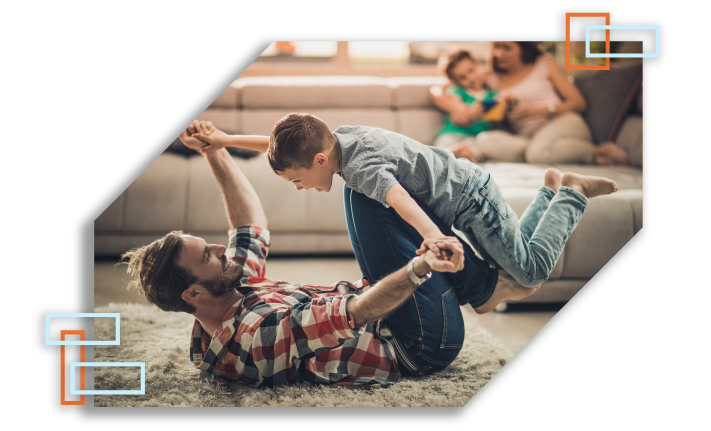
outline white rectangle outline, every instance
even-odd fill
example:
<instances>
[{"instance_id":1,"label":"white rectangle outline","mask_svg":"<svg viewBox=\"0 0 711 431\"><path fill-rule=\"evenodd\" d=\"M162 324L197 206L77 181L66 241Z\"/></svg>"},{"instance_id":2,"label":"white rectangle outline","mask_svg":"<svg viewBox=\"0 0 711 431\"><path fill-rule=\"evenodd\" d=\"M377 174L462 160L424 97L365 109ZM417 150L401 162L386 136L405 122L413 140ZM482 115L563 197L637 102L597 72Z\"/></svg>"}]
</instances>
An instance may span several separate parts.
<instances>
[{"instance_id":1,"label":"white rectangle outline","mask_svg":"<svg viewBox=\"0 0 711 431\"><path fill-rule=\"evenodd\" d=\"M586 33L585 41L586 45L586 58L656 58L660 57L660 25L585 25ZM655 30L656 42L656 53L590 53L590 30L599 30L611 30L615 29L622 30L634 29L647 30Z\"/></svg>"},{"instance_id":2,"label":"white rectangle outline","mask_svg":"<svg viewBox=\"0 0 711 431\"><path fill-rule=\"evenodd\" d=\"M70 365L70 394L77 395L145 395L145 362L72 362ZM126 367L131 366L139 366L141 369L141 390L75 390L75 371L77 367L86 367L88 366L94 367L105 366L122 366Z\"/></svg>"},{"instance_id":3,"label":"white rectangle outline","mask_svg":"<svg viewBox=\"0 0 711 431\"><path fill-rule=\"evenodd\" d=\"M45 344L48 345L120 345L120 313L47 313L45 319ZM53 317L114 317L116 321L115 324L115 340L102 341L88 340L70 341L54 340L50 340L50 319Z\"/></svg>"}]
</instances>

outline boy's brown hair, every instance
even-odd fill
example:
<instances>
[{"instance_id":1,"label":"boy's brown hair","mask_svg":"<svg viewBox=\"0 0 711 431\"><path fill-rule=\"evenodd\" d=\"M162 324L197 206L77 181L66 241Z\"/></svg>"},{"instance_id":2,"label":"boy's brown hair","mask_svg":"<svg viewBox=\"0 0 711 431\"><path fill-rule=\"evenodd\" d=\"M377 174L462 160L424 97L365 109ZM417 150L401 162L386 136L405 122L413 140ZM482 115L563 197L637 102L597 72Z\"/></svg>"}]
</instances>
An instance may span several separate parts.
<instances>
[{"instance_id":1,"label":"boy's brown hair","mask_svg":"<svg viewBox=\"0 0 711 431\"><path fill-rule=\"evenodd\" d=\"M336 140L324 121L313 115L306 113L291 113L279 120L275 125L271 134L269 145L266 155L270 166L275 173L280 174L288 169L311 169L316 154L330 152Z\"/></svg>"},{"instance_id":2,"label":"boy's brown hair","mask_svg":"<svg viewBox=\"0 0 711 431\"><path fill-rule=\"evenodd\" d=\"M438 68L442 74L446 75L452 83L457 84L457 79L453 76L452 71L458 63L465 59L470 59L476 66L477 62L473 55L469 50L463 49L454 49L444 53L438 60Z\"/></svg>"},{"instance_id":3,"label":"boy's brown hair","mask_svg":"<svg viewBox=\"0 0 711 431\"><path fill-rule=\"evenodd\" d=\"M134 249L121 255L121 262L128 265L127 272L135 278L127 285L129 289L133 287L140 293L144 294L149 303L157 306L164 311L171 311L193 313L197 310L181 298L183 291L196 282L197 278L188 270L178 265L177 260L184 246L182 238L183 231L174 231L148 245Z\"/></svg>"}]
</instances>

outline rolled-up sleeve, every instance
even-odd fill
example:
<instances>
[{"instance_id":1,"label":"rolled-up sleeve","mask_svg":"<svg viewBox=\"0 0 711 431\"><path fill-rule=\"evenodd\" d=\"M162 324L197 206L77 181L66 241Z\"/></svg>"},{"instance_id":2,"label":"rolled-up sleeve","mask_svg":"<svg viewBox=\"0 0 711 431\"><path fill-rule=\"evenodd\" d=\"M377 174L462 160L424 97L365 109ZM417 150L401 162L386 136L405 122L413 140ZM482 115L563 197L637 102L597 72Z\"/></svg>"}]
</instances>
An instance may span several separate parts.
<instances>
[{"instance_id":1,"label":"rolled-up sleeve","mask_svg":"<svg viewBox=\"0 0 711 431\"><path fill-rule=\"evenodd\" d=\"M253 277L265 277L266 271L266 259L270 242L270 238L269 231L263 228L255 226L245 226L230 230L228 231L229 239L225 257L243 267L244 272L244 276Z\"/></svg>"}]
</instances>

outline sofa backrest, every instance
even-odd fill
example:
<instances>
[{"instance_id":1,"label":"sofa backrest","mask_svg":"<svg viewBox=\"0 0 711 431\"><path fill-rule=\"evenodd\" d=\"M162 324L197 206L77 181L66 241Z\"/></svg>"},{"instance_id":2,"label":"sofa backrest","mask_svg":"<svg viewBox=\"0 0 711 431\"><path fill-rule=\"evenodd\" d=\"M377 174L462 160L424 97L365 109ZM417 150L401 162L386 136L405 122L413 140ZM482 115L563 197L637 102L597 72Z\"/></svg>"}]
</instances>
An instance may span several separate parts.
<instances>
[{"instance_id":1,"label":"sofa backrest","mask_svg":"<svg viewBox=\"0 0 711 431\"><path fill-rule=\"evenodd\" d=\"M428 90L431 86L447 83L443 77L412 77L390 78L347 76L320 76L316 77L254 77L237 79L199 118L209 120L228 133L253 134L269 134L275 122L290 112L309 112L321 118L334 130L341 125L368 125L392 130L409 136L426 144L431 144L436 133L442 123L442 115L428 99Z\"/></svg>"}]
</instances>

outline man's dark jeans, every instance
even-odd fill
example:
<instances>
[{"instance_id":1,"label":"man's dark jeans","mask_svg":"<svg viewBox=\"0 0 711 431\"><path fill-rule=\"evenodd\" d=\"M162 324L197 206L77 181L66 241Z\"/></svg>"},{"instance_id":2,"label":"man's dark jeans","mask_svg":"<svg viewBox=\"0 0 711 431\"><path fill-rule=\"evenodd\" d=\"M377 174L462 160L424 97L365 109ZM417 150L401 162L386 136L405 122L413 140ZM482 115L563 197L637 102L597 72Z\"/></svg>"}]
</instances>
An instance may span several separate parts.
<instances>
[{"instance_id":1,"label":"man's dark jeans","mask_svg":"<svg viewBox=\"0 0 711 431\"><path fill-rule=\"evenodd\" d=\"M401 373L416 376L426 375L443 369L455 359L462 347L464 336L464 325L459 304L468 302L475 307L482 305L492 296L497 279L497 271L475 255L474 251L462 240L465 251L464 269L456 273L433 273L431 279L422 284L412 296L385 320L385 324L392 334ZM403 267L414 257L423 237L391 208L387 208L366 196L344 187L344 201L348 229L355 255L364 277L372 284ZM421 207L446 236L455 236L450 227L446 225L424 205L418 201Z\"/></svg>"}]
</instances>

